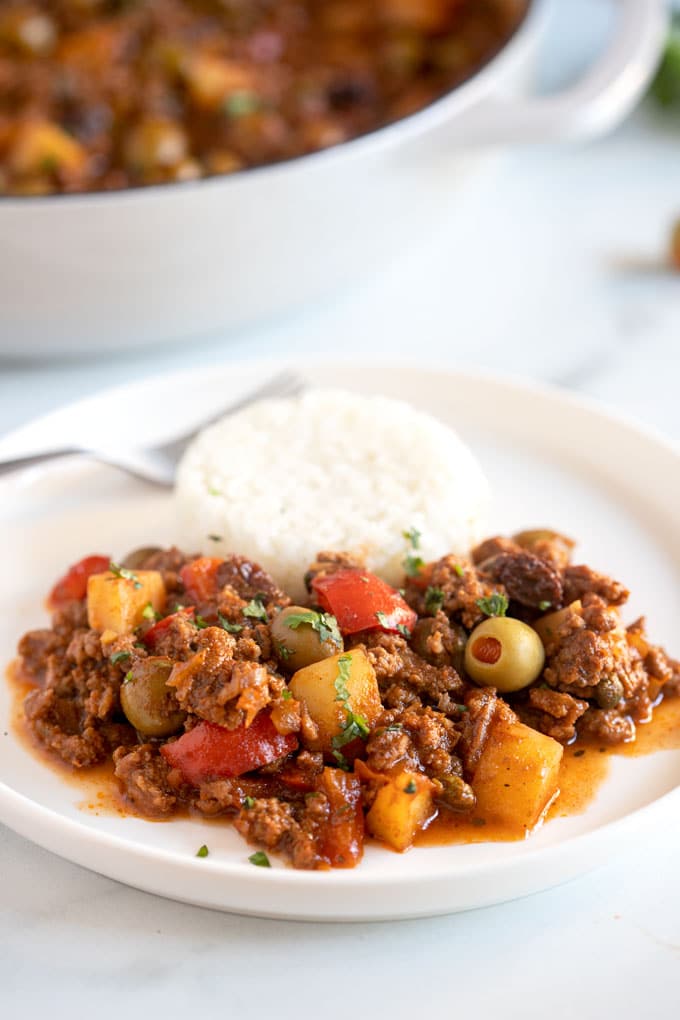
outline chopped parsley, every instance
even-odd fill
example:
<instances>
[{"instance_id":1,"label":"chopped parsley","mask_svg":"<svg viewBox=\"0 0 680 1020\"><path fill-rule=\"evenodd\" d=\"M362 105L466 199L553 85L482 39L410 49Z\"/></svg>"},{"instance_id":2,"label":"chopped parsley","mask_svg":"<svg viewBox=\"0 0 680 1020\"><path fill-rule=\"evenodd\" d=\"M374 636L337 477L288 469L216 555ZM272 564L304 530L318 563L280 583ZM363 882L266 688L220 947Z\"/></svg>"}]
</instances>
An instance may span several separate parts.
<instances>
[{"instance_id":1,"label":"chopped parsley","mask_svg":"<svg viewBox=\"0 0 680 1020\"><path fill-rule=\"evenodd\" d=\"M225 100L223 104L224 113L230 117L237 118L255 113L262 109L262 101L256 93L245 90L239 90L231 93Z\"/></svg>"},{"instance_id":2,"label":"chopped parsley","mask_svg":"<svg viewBox=\"0 0 680 1020\"><path fill-rule=\"evenodd\" d=\"M464 568L459 564L455 564L453 568L456 575L460 578L464 577L465 573Z\"/></svg>"},{"instance_id":3,"label":"chopped parsley","mask_svg":"<svg viewBox=\"0 0 680 1020\"><path fill-rule=\"evenodd\" d=\"M345 723L340 733L333 737L331 741L332 747L336 751L358 737L363 738L367 737L370 731L367 721L363 715L353 712L350 706L350 694L347 688L347 682L350 677L352 659L350 654L344 654L338 660L338 675L334 683L336 694L335 701L341 702L346 714Z\"/></svg>"},{"instance_id":4,"label":"chopped parsley","mask_svg":"<svg viewBox=\"0 0 680 1020\"><path fill-rule=\"evenodd\" d=\"M544 612L551 608L552 603L548 600L544 600L539 603L538 607L540 611Z\"/></svg>"},{"instance_id":5,"label":"chopped parsley","mask_svg":"<svg viewBox=\"0 0 680 1020\"><path fill-rule=\"evenodd\" d=\"M193 622L198 629L205 629L211 625L200 615L196 615Z\"/></svg>"},{"instance_id":6,"label":"chopped parsley","mask_svg":"<svg viewBox=\"0 0 680 1020\"><path fill-rule=\"evenodd\" d=\"M397 624L397 630L402 636L408 640L411 636L411 632L407 626L403 624Z\"/></svg>"},{"instance_id":7,"label":"chopped parsley","mask_svg":"<svg viewBox=\"0 0 680 1020\"><path fill-rule=\"evenodd\" d=\"M131 654L129 651L119 651L110 656L110 661L112 665L130 658Z\"/></svg>"},{"instance_id":8,"label":"chopped parsley","mask_svg":"<svg viewBox=\"0 0 680 1020\"><path fill-rule=\"evenodd\" d=\"M143 618L150 621L154 621L160 618L160 614L157 614L152 605L150 601L143 607L142 614Z\"/></svg>"},{"instance_id":9,"label":"chopped parsley","mask_svg":"<svg viewBox=\"0 0 680 1020\"><path fill-rule=\"evenodd\" d=\"M410 529L402 532L403 536L411 545L412 549L417 550L420 546L420 538L422 537L422 533L416 528L412 526Z\"/></svg>"},{"instance_id":10,"label":"chopped parsley","mask_svg":"<svg viewBox=\"0 0 680 1020\"><path fill-rule=\"evenodd\" d=\"M509 604L508 598L503 594L495 592L490 596L478 599L476 602L477 607L487 616L492 617L502 617L506 615Z\"/></svg>"},{"instance_id":11,"label":"chopped parsley","mask_svg":"<svg viewBox=\"0 0 680 1020\"><path fill-rule=\"evenodd\" d=\"M255 805L256 801L252 796L246 795L243 801L243 806L247 809L252 809Z\"/></svg>"},{"instance_id":12,"label":"chopped parsley","mask_svg":"<svg viewBox=\"0 0 680 1020\"><path fill-rule=\"evenodd\" d=\"M223 540L221 535L214 534L208 534L208 539L214 542L219 542Z\"/></svg>"},{"instance_id":13,"label":"chopped parsley","mask_svg":"<svg viewBox=\"0 0 680 1020\"><path fill-rule=\"evenodd\" d=\"M342 639L336 618L330 613L308 610L287 615L285 621L287 627L296 630L302 625L308 625L319 634L319 639L322 644L330 641L338 648L342 648Z\"/></svg>"},{"instance_id":14,"label":"chopped parsley","mask_svg":"<svg viewBox=\"0 0 680 1020\"><path fill-rule=\"evenodd\" d=\"M141 589L142 585L137 576L134 572L111 561L109 567L110 572L119 578L133 582L135 589Z\"/></svg>"},{"instance_id":15,"label":"chopped parsley","mask_svg":"<svg viewBox=\"0 0 680 1020\"><path fill-rule=\"evenodd\" d=\"M214 496L221 496L222 492L218 489L214 487L210 486L209 485L208 490L209 495Z\"/></svg>"},{"instance_id":16,"label":"chopped parsley","mask_svg":"<svg viewBox=\"0 0 680 1020\"><path fill-rule=\"evenodd\" d=\"M283 661L286 661L294 654L292 650L286 646L283 642L276 642L276 649L277 653Z\"/></svg>"},{"instance_id":17,"label":"chopped parsley","mask_svg":"<svg viewBox=\"0 0 680 1020\"><path fill-rule=\"evenodd\" d=\"M196 854L196 857L200 858L204 858L209 855L209 851L208 847L204 843L199 849Z\"/></svg>"},{"instance_id":18,"label":"chopped parsley","mask_svg":"<svg viewBox=\"0 0 680 1020\"><path fill-rule=\"evenodd\" d=\"M441 588L430 586L426 589L425 596L425 608L428 614L435 616L442 607L445 599L445 593Z\"/></svg>"},{"instance_id":19,"label":"chopped parsley","mask_svg":"<svg viewBox=\"0 0 680 1020\"><path fill-rule=\"evenodd\" d=\"M131 670L125 675L123 683L129 683L133 678L133 671Z\"/></svg>"},{"instance_id":20,"label":"chopped parsley","mask_svg":"<svg viewBox=\"0 0 680 1020\"><path fill-rule=\"evenodd\" d=\"M248 857L248 861L255 866L261 867L270 868L271 866L268 856L264 851L257 851Z\"/></svg>"},{"instance_id":21,"label":"chopped parsley","mask_svg":"<svg viewBox=\"0 0 680 1020\"><path fill-rule=\"evenodd\" d=\"M264 622L268 621L267 613L263 603L263 595L257 595L242 609L242 613L246 617L260 620Z\"/></svg>"},{"instance_id":22,"label":"chopped parsley","mask_svg":"<svg viewBox=\"0 0 680 1020\"><path fill-rule=\"evenodd\" d=\"M219 611L217 614L220 625L227 633L235 634L239 633L244 629L242 624L233 623L226 619Z\"/></svg>"},{"instance_id":23,"label":"chopped parsley","mask_svg":"<svg viewBox=\"0 0 680 1020\"><path fill-rule=\"evenodd\" d=\"M284 689L281 694L282 699L285 700L290 700L294 697L292 693L288 688L284 688Z\"/></svg>"},{"instance_id":24,"label":"chopped parsley","mask_svg":"<svg viewBox=\"0 0 680 1020\"><path fill-rule=\"evenodd\" d=\"M419 556L415 556L410 554L405 557L403 562L403 566L406 574L410 577L414 577L419 575L425 565L424 560Z\"/></svg>"},{"instance_id":25,"label":"chopped parsley","mask_svg":"<svg viewBox=\"0 0 680 1020\"><path fill-rule=\"evenodd\" d=\"M404 788L404 792L408 794L415 794L417 790L416 782L411 778Z\"/></svg>"},{"instance_id":26,"label":"chopped parsley","mask_svg":"<svg viewBox=\"0 0 680 1020\"><path fill-rule=\"evenodd\" d=\"M349 763L343 754L338 750L333 750L333 756L337 763L338 767L344 771L348 772L351 770Z\"/></svg>"},{"instance_id":27,"label":"chopped parsley","mask_svg":"<svg viewBox=\"0 0 680 1020\"><path fill-rule=\"evenodd\" d=\"M380 611L375 614L379 623L383 628L388 629L392 629L391 625L385 613Z\"/></svg>"}]
</instances>

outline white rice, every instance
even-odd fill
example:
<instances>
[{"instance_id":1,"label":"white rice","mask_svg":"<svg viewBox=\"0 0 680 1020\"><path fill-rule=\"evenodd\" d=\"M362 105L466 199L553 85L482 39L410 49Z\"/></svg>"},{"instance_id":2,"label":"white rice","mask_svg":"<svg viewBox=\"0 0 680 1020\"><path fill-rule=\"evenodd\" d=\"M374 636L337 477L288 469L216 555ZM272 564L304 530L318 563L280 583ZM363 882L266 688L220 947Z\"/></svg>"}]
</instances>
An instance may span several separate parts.
<instances>
[{"instance_id":1,"label":"white rice","mask_svg":"<svg viewBox=\"0 0 680 1020\"><path fill-rule=\"evenodd\" d=\"M260 563L295 599L303 596L303 574L320 550L349 551L365 556L367 567L397 586L403 579L402 562L409 548L402 532L415 527L422 535L418 552L426 561L447 553L464 554L481 538L489 495L488 484L471 452L452 429L402 401L341 391L316 389L295 400L264 400L204 430L187 449L177 473L176 500L184 547L213 555L238 552Z\"/></svg>"}]
</instances>

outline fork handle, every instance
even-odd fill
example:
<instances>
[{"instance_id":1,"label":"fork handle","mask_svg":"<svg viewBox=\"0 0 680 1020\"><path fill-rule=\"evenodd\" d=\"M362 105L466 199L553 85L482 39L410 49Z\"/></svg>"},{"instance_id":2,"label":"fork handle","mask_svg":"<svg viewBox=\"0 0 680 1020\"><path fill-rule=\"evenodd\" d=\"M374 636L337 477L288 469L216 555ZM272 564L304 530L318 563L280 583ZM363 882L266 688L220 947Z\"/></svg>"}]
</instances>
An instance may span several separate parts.
<instances>
[{"instance_id":1,"label":"fork handle","mask_svg":"<svg viewBox=\"0 0 680 1020\"><path fill-rule=\"evenodd\" d=\"M25 468L38 465L51 460L78 454L80 451L75 448L63 448L34 454L24 455L13 458L0 460L0 476Z\"/></svg>"}]
</instances>

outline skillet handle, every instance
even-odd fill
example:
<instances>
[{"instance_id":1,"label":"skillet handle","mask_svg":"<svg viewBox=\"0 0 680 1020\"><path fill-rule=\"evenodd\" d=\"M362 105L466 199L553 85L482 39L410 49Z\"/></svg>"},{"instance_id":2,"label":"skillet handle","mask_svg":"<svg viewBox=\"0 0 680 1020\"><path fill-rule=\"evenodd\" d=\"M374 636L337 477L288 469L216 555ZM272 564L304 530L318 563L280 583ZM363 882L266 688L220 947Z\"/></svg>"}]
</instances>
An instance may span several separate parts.
<instances>
[{"instance_id":1,"label":"skillet handle","mask_svg":"<svg viewBox=\"0 0 680 1020\"><path fill-rule=\"evenodd\" d=\"M489 97L471 110L460 123L460 141L467 143L552 142L596 137L615 127L632 109L643 93L656 70L668 27L668 12L665 0L616 0L617 23L612 37L604 52L580 79L565 90L542 97L514 98Z\"/></svg>"}]
</instances>

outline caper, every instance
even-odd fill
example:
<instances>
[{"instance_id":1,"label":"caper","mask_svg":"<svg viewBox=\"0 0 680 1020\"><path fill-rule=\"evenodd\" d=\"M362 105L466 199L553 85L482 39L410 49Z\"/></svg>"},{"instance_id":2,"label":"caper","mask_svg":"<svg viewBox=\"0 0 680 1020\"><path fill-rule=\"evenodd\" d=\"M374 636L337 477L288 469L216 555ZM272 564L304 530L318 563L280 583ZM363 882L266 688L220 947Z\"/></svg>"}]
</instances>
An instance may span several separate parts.
<instances>
[{"instance_id":1,"label":"caper","mask_svg":"<svg viewBox=\"0 0 680 1020\"><path fill-rule=\"evenodd\" d=\"M442 790L436 798L452 810L462 812L471 810L476 805L476 797L472 787L457 775L447 775L439 778Z\"/></svg>"},{"instance_id":2,"label":"caper","mask_svg":"<svg viewBox=\"0 0 680 1020\"><path fill-rule=\"evenodd\" d=\"M173 690L166 685L173 667L172 661L164 657L150 657L138 661L129 672L122 686L120 695L122 708L130 723L142 734L149 737L162 737L171 735L180 729L187 714L179 708Z\"/></svg>"},{"instance_id":3,"label":"caper","mask_svg":"<svg viewBox=\"0 0 680 1020\"><path fill-rule=\"evenodd\" d=\"M283 668L290 673L343 651L344 645L334 617L299 606L289 606L280 612L271 622L270 629L276 654Z\"/></svg>"},{"instance_id":4,"label":"caper","mask_svg":"<svg viewBox=\"0 0 680 1020\"><path fill-rule=\"evenodd\" d=\"M533 628L518 620L507 617L495 617L486 620L475 628L469 636L465 652L465 670L471 678L481 685L495 687L502 692L517 691L531 684L541 673L545 660L545 654L540 637Z\"/></svg>"},{"instance_id":5,"label":"caper","mask_svg":"<svg viewBox=\"0 0 680 1020\"><path fill-rule=\"evenodd\" d=\"M595 689L595 698L599 706L603 709L611 709L617 706L621 700L624 694L623 686L620 680L616 676L604 676L597 685Z\"/></svg>"},{"instance_id":6,"label":"caper","mask_svg":"<svg viewBox=\"0 0 680 1020\"><path fill-rule=\"evenodd\" d=\"M122 566L127 569L133 570L138 569L142 569L151 556L161 551L160 547L140 547L128 553L122 561Z\"/></svg>"}]
</instances>

